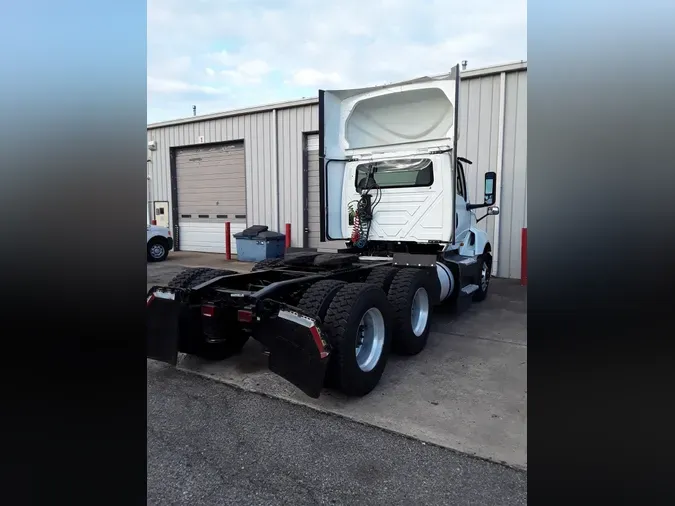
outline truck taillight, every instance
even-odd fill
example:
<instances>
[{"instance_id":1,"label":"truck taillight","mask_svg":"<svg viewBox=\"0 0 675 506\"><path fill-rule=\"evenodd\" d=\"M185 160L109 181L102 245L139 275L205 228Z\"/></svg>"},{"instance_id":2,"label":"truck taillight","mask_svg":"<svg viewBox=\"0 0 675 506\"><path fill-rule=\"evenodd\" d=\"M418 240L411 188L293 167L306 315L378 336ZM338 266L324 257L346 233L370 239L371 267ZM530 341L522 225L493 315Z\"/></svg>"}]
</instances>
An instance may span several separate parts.
<instances>
[{"instance_id":1,"label":"truck taillight","mask_svg":"<svg viewBox=\"0 0 675 506\"><path fill-rule=\"evenodd\" d=\"M240 322L247 323L251 323L253 319L253 316L252 311L248 310L238 310L238 321Z\"/></svg>"},{"instance_id":2,"label":"truck taillight","mask_svg":"<svg viewBox=\"0 0 675 506\"><path fill-rule=\"evenodd\" d=\"M208 304L204 304L201 308L201 312L202 316L209 317L213 317L215 314L215 306Z\"/></svg>"}]
</instances>

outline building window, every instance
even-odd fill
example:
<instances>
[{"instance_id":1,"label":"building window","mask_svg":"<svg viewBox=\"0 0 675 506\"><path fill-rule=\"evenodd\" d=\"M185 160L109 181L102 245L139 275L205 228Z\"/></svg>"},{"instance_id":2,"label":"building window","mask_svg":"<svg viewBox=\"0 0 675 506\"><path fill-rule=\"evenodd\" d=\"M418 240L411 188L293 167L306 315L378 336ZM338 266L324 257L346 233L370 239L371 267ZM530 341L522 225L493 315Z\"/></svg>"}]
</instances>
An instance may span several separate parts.
<instances>
[{"instance_id":1,"label":"building window","mask_svg":"<svg viewBox=\"0 0 675 506\"><path fill-rule=\"evenodd\" d=\"M430 159L396 159L362 164L358 165L356 171L355 185L358 192L369 188L401 188L425 186L431 186L433 182L433 165Z\"/></svg>"}]
</instances>

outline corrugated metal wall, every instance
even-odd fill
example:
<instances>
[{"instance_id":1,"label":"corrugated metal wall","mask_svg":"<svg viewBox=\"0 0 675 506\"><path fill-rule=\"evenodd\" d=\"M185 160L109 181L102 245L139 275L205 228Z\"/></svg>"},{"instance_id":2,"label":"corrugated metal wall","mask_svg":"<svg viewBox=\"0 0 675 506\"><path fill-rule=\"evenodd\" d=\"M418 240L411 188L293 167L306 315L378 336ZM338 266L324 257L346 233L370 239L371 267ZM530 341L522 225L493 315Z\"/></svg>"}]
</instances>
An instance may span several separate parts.
<instances>
[{"instance_id":1,"label":"corrugated metal wall","mask_svg":"<svg viewBox=\"0 0 675 506\"><path fill-rule=\"evenodd\" d=\"M502 187L501 199L497 204L500 208L500 229L497 277L520 278L521 229L527 226L527 184L527 71L506 73L504 126L501 181L497 183ZM472 202L482 195L485 171L497 171L499 155L500 74L463 80L460 95L460 135L458 145L458 154L470 160L474 163L465 168L469 196ZM489 217L477 224L488 233L491 243L495 243L495 218ZM480 208L476 213L479 218L486 211Z\"/></svg>"},{"instance_id":2,"label":"corrugated metal wall","mask_svg":"<svg viewBox=\"0 0 675 506\"><path fill-rule=\"evenodd\" d=\"M148 130L148 141L153 140L157 141L157 150L149 153L148 170L151 176L151 190L153 200L163 200L171 202L171 193L169 149L173 147L194 145L198 143L200 135L204 137L204 143L243 140L245 148L247 221L248 225L261 224L269 226L271 230L277 230L277 192L273 158L273 120L274 112L265 112L165 127ZM279 222L282 233L286 222L292 224L292 245L302 245L302 221L303 215L302 188L303 132L318 131L318 104L277 110L277 142L279 179L280 183Z\"/></svg>"},{"instance_id":3,"label":"corrugated metal wall","mask_svg":"<svg viewBox=\"0 0 675 506\"><path fill-rule=\"evenodd\" d=\"M280 221L282 228L286 222L291 224L291 242L293 246L303 247L303 145L304 141L303 133L318 132L318 104L289 109L282 109L277 112L278 132L278 157L280 188Z\"/></svg>"},{"instance_id":4,"label":"corrugated metal wall","mask_svg":"<svg viewBox=\"0 0 675 506\"><path fill-rule=\"evenodd\" d=\"M527 72L506 74L505 120L502 184L502 195L500 223L500 246L498 276L510 278L520 278L521 270L521 229L527 226Z\"/></svg>"},{"instance_id":5,"label":"corrugated metal wall","mask_svg":"<svg viewBox=\"0 0 675 506\"><path fill-rule=\"evenodd\" d=\"M176 125L148 130L148 140L156 140L157 150L149 153L148 169L152 178L151 182L152 196L154 200L166 200L175 205L171 200L170 163L170 148L198 144L200 136L204 136L204 143L243 140L245 149L246 179L246 204L247 223L252 224L270 224L270 229L276 222L276 176L273 170L273 134L272 121L273 113L269 111L260 113L222 118L214 120Z\"/></svg>"},{"instance_id":6,"label":"corrugated metal wall","mask_svg":"<svg viewBox=\"0 0 675 506\"><path fill-rule=\"evenodd\" d=\"M272 230L277 230L277 218L282 232L285 223L292 223L292 245L301 247L303 235L303 192L302 188L303 150L303 133L318 131L318 104L293 107L276 111L277 131L276 147L279 178L278 213L277 217L277 187L274 167L273 112L269 111L178 125L148 129L148 139L157 141L157 151L149 152L152 195L153 200L171 201L169 147L197 144L200 136L204 136L205 143L235 140L244 140L246 161L247 223L268 225ZM527 226L526 166L527 136L527 75L526 70L506 73L505 102L505 123L503 142L502 196L498 204L501 210L498 276L512 278L520 277L520 228ZM467 169L467 183L472 200L481 193L484 173L489 170L497 171L499 139L500 74L463 79L461 93L459 154L474 162ZM493 243L495 218L487 218L479 223L489 234ZM479 217L485 211L477 210Z\"/></svg>"}]
</instances>

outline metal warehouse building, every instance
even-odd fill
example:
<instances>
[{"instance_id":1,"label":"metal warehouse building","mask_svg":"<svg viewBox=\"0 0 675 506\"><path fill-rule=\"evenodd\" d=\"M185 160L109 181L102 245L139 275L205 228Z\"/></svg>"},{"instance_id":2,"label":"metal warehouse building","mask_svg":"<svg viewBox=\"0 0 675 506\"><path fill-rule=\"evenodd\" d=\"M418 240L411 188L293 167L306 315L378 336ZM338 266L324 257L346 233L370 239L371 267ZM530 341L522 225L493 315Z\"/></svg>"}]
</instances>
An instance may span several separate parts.
<instances>
[{"instance_id":1,"label":"metal warehouse building","mask_svg":"<svg viewBox=\"0 0 675 506\"><path fill-rule=\"evenodd\" d=\"M313 98L152 124L148 126L148 204L154 218L172 228L178 251L225 252L225 222L230 221L232 234L252 225L267 225L272 230L284 232L286 222L292 226L291 245L331 250L345 245L319 242L319 211L318 98ZM527 63L520 63L463 71L460 95L460 132L458 154L474 162L465 169L470 198L481 195L484 173L490 170L497 172L500 191L498 202L501 214L478 223L488 232L493 248L495 276L519 279L521 262L521 229L527 226Z\"/></svg>"}]
</instances>

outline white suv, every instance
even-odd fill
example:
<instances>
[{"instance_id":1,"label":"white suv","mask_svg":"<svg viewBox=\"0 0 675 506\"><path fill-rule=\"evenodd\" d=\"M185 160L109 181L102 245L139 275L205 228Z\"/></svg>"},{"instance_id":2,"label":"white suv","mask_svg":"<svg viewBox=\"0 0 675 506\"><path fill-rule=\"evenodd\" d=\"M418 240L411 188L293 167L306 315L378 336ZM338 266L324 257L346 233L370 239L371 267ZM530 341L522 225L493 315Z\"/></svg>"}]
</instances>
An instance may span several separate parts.
<instances>
[{"instance_id":1,"label":"white suv","mask_svg":"<svg viewBox=\"0 0 675 506\"><path fill-rule=\"evenodd\" d=\"M173 240L169 228L155 225L147 225L147 260L151 262L165 261L168 256L169 252L173 247Z\"/></svg>"}]
</instances>

